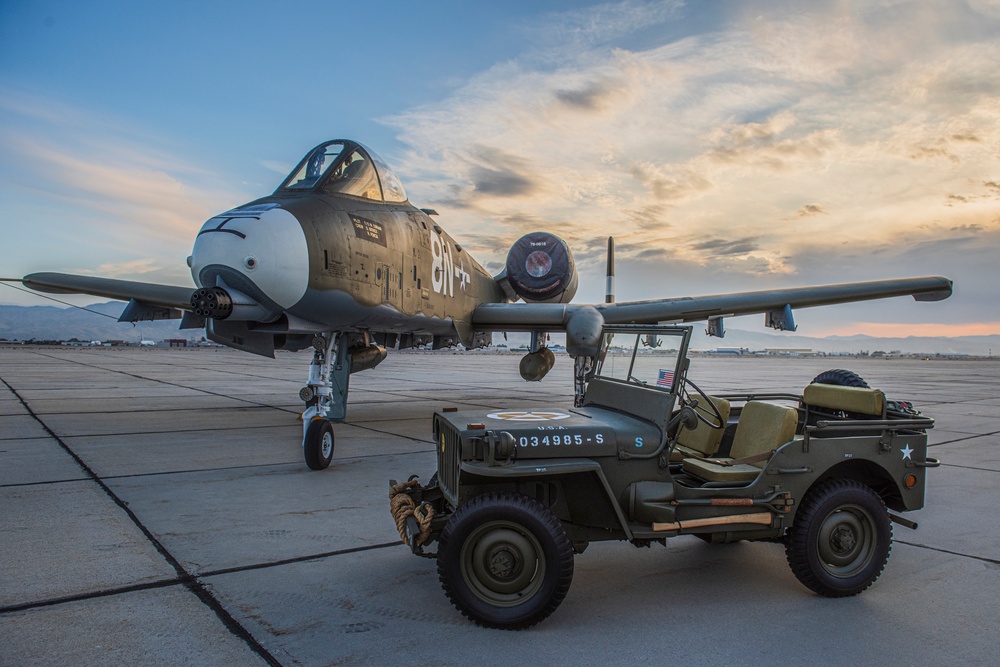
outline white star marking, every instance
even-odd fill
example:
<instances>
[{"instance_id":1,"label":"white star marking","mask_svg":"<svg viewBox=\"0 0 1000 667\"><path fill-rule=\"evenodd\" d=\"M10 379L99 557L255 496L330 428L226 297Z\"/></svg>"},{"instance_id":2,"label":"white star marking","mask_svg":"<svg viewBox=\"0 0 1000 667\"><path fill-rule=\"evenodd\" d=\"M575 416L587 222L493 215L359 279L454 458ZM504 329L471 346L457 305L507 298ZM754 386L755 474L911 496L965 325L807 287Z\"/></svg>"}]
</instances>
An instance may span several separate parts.
<instances>
[{"instance_id":1,"label":"white star marking","mask_svg":"<svg viewBox=\"0 0 1000 667\"><path fill-rule=\"evenodd\" d=\"M454 268L454 273L455 277L459 278L460 285L460 289L465 290L467 285L471 282L471 277L469 273L464 270L464 263Z\"/></svg>"},{"instance_id":2,"label":"white star marking","mask_svg":"<svg viewBox=\"0 0 1000 667\"><path fill-rule=\"evenodd\" d=\"M902 449L901 449L903 461L904 460L908 459L912 460L911 454L914 450L911 449L908 444Z\"/></svg>"},{"instance_id":3,"label":"white star marking","mask_svg":"<svg viewBox=\"0 0 1000 667\"><path fill-rule=\"evenodd\" d=\"M487 414L487 418L514 421L536 421L559 420L569 418L570 415L554 411L506 411Z\"/></svg>"}]
</instances>

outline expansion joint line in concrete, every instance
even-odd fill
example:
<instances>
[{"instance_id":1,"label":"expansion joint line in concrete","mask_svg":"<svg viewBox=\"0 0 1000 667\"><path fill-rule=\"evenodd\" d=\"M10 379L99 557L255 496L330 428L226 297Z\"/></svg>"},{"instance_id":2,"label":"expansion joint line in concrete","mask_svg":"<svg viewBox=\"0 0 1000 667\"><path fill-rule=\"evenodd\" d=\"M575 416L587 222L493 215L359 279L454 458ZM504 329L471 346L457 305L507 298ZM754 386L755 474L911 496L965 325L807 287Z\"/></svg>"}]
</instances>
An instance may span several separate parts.
<instances>
[{"instance_id":1,"label":"expansion joint line in concrete","mask_svg":"<svg viewBox=\"0 0 1000 667\"><path fill-rule=\"evenodd\" d=\"M201 572L197 575L190 575L140 584L112 588L56 598L52 598L4 606L0 606L0 614L24 611L32 609L100 598L141 591L184 585L189 587L198 580L216 576L265 569L362 552L401 546L403 542L397 541L325 552L274 561L270 561Z\"/></svg>"},{"instance_id":2,"label":"expansion joint line in concrete","mask_svg":"<svg viewBox=\"0 0 1000 667\"><path fill-rule=\"evenodd\" d=\"M250 649L257 654L270 665L280 667L281 663L257 641L250 632L231 615L198 578L187 572L183 566L152 533L122 499L35 413L19 393L4 378L0 380L17 399L29 414L81 468L129 518L146 537L157 551L171 566L176 572L180 581L200 600L213 611L227 629L246 643Z\"/></svg>"},{"instance_id":3,"label":"expansion joint line in concrete","mask_svg":"<svg viewBox=\"0 0 1000 667\"><path fill-rule=\"evenodd\" d=\"M141 591L170 587L186 583L183 578L171 578L154 582L112 588L73 595L39 600L0 607L0 614L24 611L32 609L88 600Z\"/></svg>"},{"instance_id":4,"label":"expansion joint line in concrete","mask_svg":"<svg viewBox=\"0 0 1000 667\"><path fill-rule=\"evenodd\" d=\"M249 400L220 393L154 378L147 377L136 374L72 360L65 359L46 354L36 353L41 356L62 362L69 363L106 372L113 373L136 379L192 391L197 391L207 395L241 401L249 406L269 408L285 412L295 412L289 409Z\"/></svg>"},{"instance_id":5,"label":"expansion joint line in concrete","mask_svg":"<svg viewBox=\"0 0 1000 667\"><path fill-rule=\"evenodd\" d=\"M941 442L937 442L929 445L929 447L936 447L944 445L967 441L979 438L992 436L1000 434L1000 431L995 431L991 432L978 434L973 434L966 437L958 438Z\"/></svg>"},{"instance_id":6,"label":"expansion joint line in concrete","mask_svg":"<svg viewBox=\"0 0 1000 667\"><path fill-rule=\"evenodd\" d=\"M1000 559L995 559L958 552L923 544L896 539L892 542L929 550L950 555L958 556L996 565L1000 565Z\"/></svg>"}]
</instances>

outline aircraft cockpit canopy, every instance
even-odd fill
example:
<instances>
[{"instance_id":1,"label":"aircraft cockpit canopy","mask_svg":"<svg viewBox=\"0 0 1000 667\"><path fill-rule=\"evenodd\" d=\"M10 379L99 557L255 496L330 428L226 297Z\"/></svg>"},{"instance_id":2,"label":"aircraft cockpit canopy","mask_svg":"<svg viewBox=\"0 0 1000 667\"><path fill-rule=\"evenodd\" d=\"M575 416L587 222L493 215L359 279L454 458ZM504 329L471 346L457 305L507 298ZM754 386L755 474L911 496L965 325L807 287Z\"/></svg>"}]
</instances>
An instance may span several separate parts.
<instances>
[{"instance_id":1,"label":"aircraft cockpit canopy","mask_svg":"<svg viewBox=\"0 0 1000 667\"><path fill-rule=\"evenodd\" d=\"M378 201L394 203L405 202L407 198L401 182L385 161L371 150L356 142L334 139L311 150L282 184L278 191L292 192L311 191L332 195L348 195Z\"/></svg>"}]
</instances>

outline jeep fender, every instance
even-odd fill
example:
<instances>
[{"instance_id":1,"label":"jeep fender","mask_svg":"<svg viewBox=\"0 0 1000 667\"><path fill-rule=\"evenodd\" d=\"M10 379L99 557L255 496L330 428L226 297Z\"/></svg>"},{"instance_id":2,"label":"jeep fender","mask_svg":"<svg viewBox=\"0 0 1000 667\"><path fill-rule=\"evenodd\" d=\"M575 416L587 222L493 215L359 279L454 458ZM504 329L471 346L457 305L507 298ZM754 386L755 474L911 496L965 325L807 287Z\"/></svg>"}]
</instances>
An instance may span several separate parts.
<instances>
[{"instance_id":1,"label":"jeep fender","mask_svg":"<svg viewBox=\"0 0 1000 667\"><path fill-rule=\"evenodd\" d=\"M493 467L478 461L462 461L461 466L461 473L500 480L507 478L521 482L534 478L559 478L581 474L593 474L603 490L605 499L627 539L632 540L634 536L604 474L603 470L597 461L590 459L581 459L567 458L534 462L530 460L518 461Z\"/></svg>"}]
</instances>

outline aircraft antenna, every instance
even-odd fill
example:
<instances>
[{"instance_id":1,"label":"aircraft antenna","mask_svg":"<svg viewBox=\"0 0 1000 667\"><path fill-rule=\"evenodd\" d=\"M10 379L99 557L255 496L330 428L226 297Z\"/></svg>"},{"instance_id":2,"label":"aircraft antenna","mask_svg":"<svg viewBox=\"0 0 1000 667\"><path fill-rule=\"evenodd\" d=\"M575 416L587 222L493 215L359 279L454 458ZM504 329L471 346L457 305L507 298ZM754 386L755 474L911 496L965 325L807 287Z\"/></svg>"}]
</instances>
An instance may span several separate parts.
<instances>
[{"instance_id":1,"label":"aircraft antenna","mask_svg":"<svg viewBox=\"0 0 1000 667\"><path fill-rule=\"evenodd\" d=\"M607 261L606 296L605 303L611 304L615 302L615 297L614 290L615 286L614 263L614 238L609 236L608 240Z\"/></svg>"}]
</instances>

